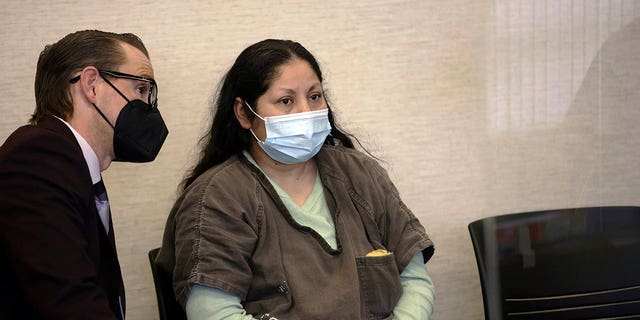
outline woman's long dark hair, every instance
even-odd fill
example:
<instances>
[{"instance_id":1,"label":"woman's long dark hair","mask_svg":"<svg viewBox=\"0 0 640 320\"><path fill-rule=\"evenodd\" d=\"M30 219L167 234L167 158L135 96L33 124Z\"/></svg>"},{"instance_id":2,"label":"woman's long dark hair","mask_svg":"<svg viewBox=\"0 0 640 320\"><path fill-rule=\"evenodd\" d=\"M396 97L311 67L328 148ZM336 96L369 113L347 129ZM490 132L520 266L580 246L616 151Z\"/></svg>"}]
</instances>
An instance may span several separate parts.
<instances>
[{"instance_id":1,"label":"woman's long dark hair","mask_svg":"<svg viewBox=\"0 0 640 320\"><path fill-rule=\"evenodd\" d=\"M212 108L215 113L211 126L208 131L200 140L200 144L205 146L201 149L198 162L187 174L181 185L184 191L196 178L208 169L223 162L233 155L237 154L250 147L252 137L248 130L242 128L235 116L234 109L235 98L240 97L245 100L251 105L255 105L255 101L268 90L272 81L277 75L277 68L295 58L301 59L309 63L322 84L323 80L322 72L314 56L299 43L289 40L281 40L267 39L252 45L243 50L223 79L218 91L217 98L212 104ZM334 145L339 144L348 148L355 148L352 139L358 140L352 135L341 130L327 101L329 111L328 116L332 129L325 143Z\"/></svg>"}]
</instances>

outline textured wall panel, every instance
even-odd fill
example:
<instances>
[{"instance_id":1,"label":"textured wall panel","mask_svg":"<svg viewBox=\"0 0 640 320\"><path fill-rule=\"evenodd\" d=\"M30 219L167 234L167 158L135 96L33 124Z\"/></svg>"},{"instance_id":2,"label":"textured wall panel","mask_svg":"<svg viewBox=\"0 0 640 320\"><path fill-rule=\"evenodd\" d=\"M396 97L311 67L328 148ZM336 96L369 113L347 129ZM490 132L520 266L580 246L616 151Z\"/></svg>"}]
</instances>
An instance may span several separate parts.
<instances>
[{"instance_id":1,"label":"textured wall panel","mask_svg":"<svg viewBox=\"0 0 640 320\"><path fill-rule=\"evenodd\" d=\"M198 138L209 120L208 103L220 79L242 48L265 38L287 38L300 41L317 56L326 75L326 85L338 117L372 152L383 159L406 203L414 210L436 243L436 254L428 266L437 287L436 319L483 319L482 302L477 271L466 224L481 217L519 211L605 204L639 204L640 174L636 168L640 154L638 91L640 87L640 29L637 17L640 11L637 1L461 1L245 1L132 1L88 2L62 1L4 1L0 17L0 37L4 46L0 54L0 142L27 120L34 107L33 82L36 60L42 47L77 29L94 28L140 34L149 49L160 91L160 108L171 132L157 160L151 164L114 164L104 174L111 201L119 254L127 289L128 319L157 319L155 296L146 251L160 244L164 224L184 171L192 164Z\"/></svg>"}]
</instances>

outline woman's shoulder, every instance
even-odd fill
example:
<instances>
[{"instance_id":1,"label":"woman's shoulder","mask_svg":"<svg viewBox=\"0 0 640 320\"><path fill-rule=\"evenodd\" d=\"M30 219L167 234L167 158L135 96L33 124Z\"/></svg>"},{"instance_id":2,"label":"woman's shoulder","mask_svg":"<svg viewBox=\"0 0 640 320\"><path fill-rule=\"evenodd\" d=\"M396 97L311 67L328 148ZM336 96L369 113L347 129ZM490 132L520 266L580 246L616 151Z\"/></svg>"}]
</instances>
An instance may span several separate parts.
<instances>
[{"instance_id":1,"label":"woman's shoulder","mask_svg":"<svg viewBox=\"0 0 640 320\"><path fill-rule=\"evenodd\" d=\"M331 161L345 163L343 162L370 163L378 163L374 158L367 154L354 148L349 148L339 145L324 145L318 155L322 160L327 161Z\"/></svg>"},{"instance_id":2,"label":"woman's shoulder","mask_svg":"<svg viewBox=\"0 0 640 320\"><path fill-rule=\"evenodd\" d=\"M245 181L255 180L254 175L250 167L245 162L241 155L233 155L227 160L208 169L195 179L191 185L186 189L208 187L223 186L226 188L233 187Z\"/></svg>"},{"instance_id":3,"label":"woman's shoulder","mask_svg":"<svg viewBox=\"0 0 640 320\"><path fill-rule=\"evenodd\" d=\"M258 183L254 171L241 155L231 157L222 163L214 166L207 170L199 176L185 189L176 201L172 210L176 216L189 216L193 218L205 211L233 212L237 213L246 212L258 212L254 210L259 204L255 190Z\"/></svg>"},{"instance_id":4,"label":"woman's shoulder","mask_svg":"<svg viewBox=\"0 0 640 320\"><path fill-rule=\"evenodd\" d=\"M344 176L351 176L364 174L369 175L377 175L384 170L380 165L377 160L368 154L352 148L348 148L341 146L325 145L318 154L316 159L318 166L325 170L322 171L338 173Z\"/></svg>"}]
</instances>

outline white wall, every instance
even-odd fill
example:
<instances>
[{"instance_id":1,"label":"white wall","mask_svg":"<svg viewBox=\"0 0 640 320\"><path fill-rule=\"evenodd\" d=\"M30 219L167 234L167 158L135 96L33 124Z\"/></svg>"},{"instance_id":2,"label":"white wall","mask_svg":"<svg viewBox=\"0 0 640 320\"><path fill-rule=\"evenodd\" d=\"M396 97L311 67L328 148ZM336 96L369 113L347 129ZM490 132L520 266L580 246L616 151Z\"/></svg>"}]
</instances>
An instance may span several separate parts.
<instances>
[{"instance_id":1,"label":"white wall","mask_svg":"<svg viewBox=\"0 0 640 320\"><path fill-rule=\"evenodd\" d=\"M104 174L111 202L119 254L126 284L129 320L158 318L152 279L146 255L149 249L159 246L164 223L184 171L192 164L196 142L208 122L208 102L219 80L243 48L265 38L287 38L299 41L315 54L324 70L333 105L346 128L356 133L374 153L383 158L406 203L422 221L436 245L436 254L428 266L437 287L436 319L483 319L482 301L475 261L466 225L478 218L504 213L554 208L612 204L639 205L640 177L637 164L640 157L639 63L635 61L640 53L639 1L474 0L270 1L21 1L3 0L0 18L0 142L27 120L34 107L33 80L37 58L43 47L76 30L91 28L139 34L149 49L159 87L160 108L171 132L157 160L151 164L115 164Z\"/></svg>"}]
</instances>

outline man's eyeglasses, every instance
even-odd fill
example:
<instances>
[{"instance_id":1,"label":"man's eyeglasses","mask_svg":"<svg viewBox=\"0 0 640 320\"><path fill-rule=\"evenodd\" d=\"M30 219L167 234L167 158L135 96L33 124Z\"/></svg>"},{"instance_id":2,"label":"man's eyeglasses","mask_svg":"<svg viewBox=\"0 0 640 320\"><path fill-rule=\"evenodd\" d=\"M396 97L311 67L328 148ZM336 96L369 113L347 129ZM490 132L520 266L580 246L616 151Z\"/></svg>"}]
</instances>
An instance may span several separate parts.
<instances>
[{"instance_id":1,"label":"man's eyeglasses","mask_svg":"<svg viewBox=\"0 0 640 320\"><path fill-rule=\"evenodd\" d=\"M148 93L148 99L147 103L153 107L157 107L158 93L158 87L155 80L143 77L120 72L114 71L102 70L98 70L102 76L106 75L117 78L121 78L144 82L146 84L143 90ZM73 83L77 82L80 78L80 75L71 79L70 82ZM112 84L107 80L108 83L122 95L118 89Z\"/></svg>"}]
</instances>

